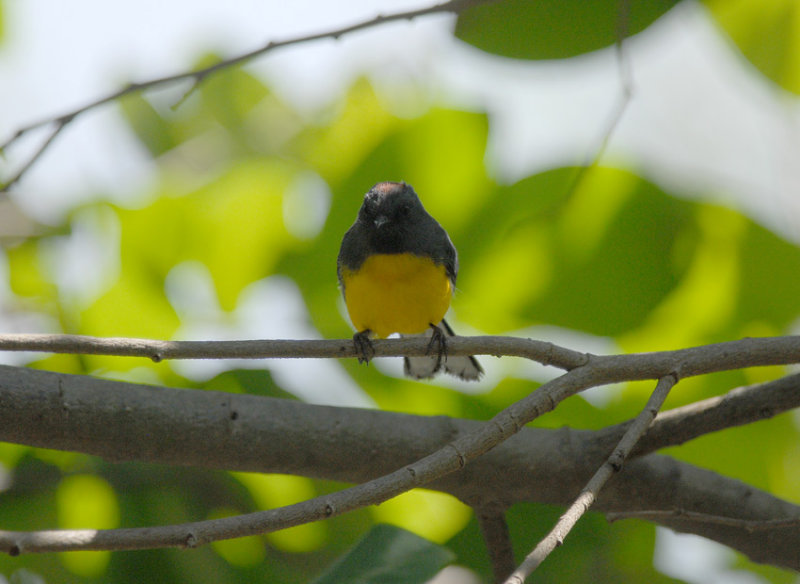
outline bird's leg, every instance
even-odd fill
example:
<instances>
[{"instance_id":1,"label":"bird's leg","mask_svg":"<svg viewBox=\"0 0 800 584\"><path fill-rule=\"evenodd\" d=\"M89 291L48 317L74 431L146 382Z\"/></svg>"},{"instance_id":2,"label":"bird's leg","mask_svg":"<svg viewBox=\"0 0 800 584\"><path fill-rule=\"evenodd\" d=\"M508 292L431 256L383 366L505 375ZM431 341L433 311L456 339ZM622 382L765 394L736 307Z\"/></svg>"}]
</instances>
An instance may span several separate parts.
<instances>
[{"instance_id":1,"label":"bird's leg","mask_svg":"<svg viewBox=\"0 0 800 584\"><path fill-rule=\"evenodd\" d=\"M356 353L358 354L358 363L368 363L374 356L375 352L369 337L371 330L366 328L365 330L358 332L353 335L353 341Z\"/></svg>"},{"instance_id":2,"label":"bird's leg","mask_svg":"<svg viewBox=\"0 0 800 584\"><path fill-rule=\"evenodd\" d=\"M430 355L435 351L436 353L436 365L434 371L435 372L439 371L442 365L443 360L447 352L447 341L446 336L440 327L432 323L428 323L432 330L432 335L427 347L426 353Z\"/></svg>"}]
</instances>

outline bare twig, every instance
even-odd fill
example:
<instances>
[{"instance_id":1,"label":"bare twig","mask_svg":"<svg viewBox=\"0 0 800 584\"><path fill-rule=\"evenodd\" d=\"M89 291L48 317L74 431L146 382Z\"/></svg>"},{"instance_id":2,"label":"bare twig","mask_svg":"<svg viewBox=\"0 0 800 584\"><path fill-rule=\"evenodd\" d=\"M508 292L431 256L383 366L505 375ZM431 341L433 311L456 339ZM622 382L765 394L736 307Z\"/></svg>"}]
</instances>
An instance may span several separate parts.
<instances>
[{"instance_id":1,"label":"bare twig","mask_svg":"<svg viewBox=\"0 0 800 584\"><path fill-rule=\"evenodd\" d=\"M429 7L377 16L371 19L333 30L305 35L283 40L271 41L260 47L250 51L218 62L201 69L155 78L142 82L132 83L119 90L102 97L60 116L45 119L21 128L0 146L0 152L4 152L23 136L38 128L53 125L53 131L36 151L5 184L0 185L0 192L4 192L21 179L34 163L48 148L65 127L81 114L127 95L147 90L159 86L189 80L193 82L190 91L211 75L220 70L230 68L261 56L276 49L298 44L329 38L336 39L355 32L398 20L409 20L428 15L447 12L457 13L472 6L484 3L491 0L449 0Z\"/></svg>"},{"instance_id":2,"label":"bare twig","mask_svg":"<svg viewBox=\"0 0 800 584\"><path fill-rule=\"evenodd\" d=\"M624 355L598 356L572 350L547 342L517 337L497 336L458 337L448 339L448 355L484 355L521 357L568 370L590 365L595 377L594 385L635 380L658 379L679 368L683 377L749 367L800 363L800 336L750 338L678 350ZM252 340L230 341L167 341L143 339L51 334L0 334L0 351L23 351L141 357L157 361L168 359L255 359L278 358L350 358L359 356L351 339L335 340ZM375 357L420 356L427 354L427 343L421 338L374 339Z\"/></svg>"},{"instance_id":3,"label":"bare twig","mask_svg":"<svg viewBox=\"0 0 800 584\"><path fill-rule=\"evenodd\" d=\"M641 456L666 447L679 445L698 437L709 433L770 418L781 413L800 406L800 372L771 381L736 388L723 395L710 398L660 413L633 451L632 456ZM599 430L597 436L598 444L607 443L609 448L616 442L631 422L626 422Z\"/></svg>"},{"instance_id":4,"label":"bare twig","mask_svg":"<svg viewBox=\"0 0 800 584\"><path fill-rule=\"evenodd\" d=\"M599 492L608 480L620 470L636 444L653 421L671 389L677 381L677 375L672 374L661 378L643 410L634 420L609 458L597 471L575 501L567 510L554 527L506 580L506 584L522 584L527 578L546 558L556 548L563 544L564 540L580 518L587 512L596 499Z\"/></svg>"},{"instance_id":5,"label":"bare twig","mask_svg":"<svg viewBox=\"0 0 800 584\"><path fill-rule=\"evenodd\" d=\"M755 520L721 516L705 513L676 509L674 510L645 510L633 512L618 512L606 514L607 521L612 522L627 519L638 519L654 521L669 519L682 518L704 523L741 529L752 533L762 531L786 528L786 529L800 527L800 517L780 519L761 519Z\"/></svg>"},{"instance_id":6,"label":"bare twig","mask_svg":"<svg viewBox=\"0 0 800 584\"><path fill-rule=\"evenodd\" d=\"M33 165L49 147L62 130L70 123L74 116L72 115L67 115L58 118L52 121L53 128L49 136L44 140L40 146L18 170L14 175L3 184L0 189L0 193L7 191L12 186L22 178L22 177ZM25 133L29 129L23 129L15 134L13 138L0 148L0 152L3 152L6 147L13 141Z\"/></svg>"},{"instance_id":7,"label":"bare twig","mask_svg":"<svg viewBox=\"0 0 800 584\"><path fill-rule=\"evenodd\" d=\"M505 509L498 505L478 507L475 510L483 538L488 550L494 575L495 583L502 583L514 569L516 565L513 553L513 548L505 516Z\"/></svg>"},{"instance_id":8,"label":"bare twig","mask_svg":"<svg viewBox=\"0 0 800 584\"><path fill-rule=\"evenodd\" d=\"M617 23L617 37L615 45L615 52L617 63L620 89L620 93L613 107L610 112L597 147L593 148L576 170L566 191L566 198L571 198L587 175L588 171L596 167L608 149L608 145L622 118L634 94L632 70L625 45L625 41L629 35L630 0L621 0Z\"/></svg>"},{"instance_id":9,"label":"bare twig","mask_svg":"<svg viewBox=\"0 0 800 584\"><path fill-rule=\"evenodd\" d=\"M50 334L0 334L0 351L23 351L147 358L157 362L168 359L254 359L277 358L347 358L359 356L351 339L339 340L258 340L224 341L165 341L149 339ZM448 341L448 353L454 355L468 355L461 346L466 340L468 346L480 346L479 353L520 356L568 370L588 362L588 355L546 342L512 337L457 337ZM428 350L427 342L419 337L372 341L376 357L426 355Z\"/></svg>"}]
</instances>

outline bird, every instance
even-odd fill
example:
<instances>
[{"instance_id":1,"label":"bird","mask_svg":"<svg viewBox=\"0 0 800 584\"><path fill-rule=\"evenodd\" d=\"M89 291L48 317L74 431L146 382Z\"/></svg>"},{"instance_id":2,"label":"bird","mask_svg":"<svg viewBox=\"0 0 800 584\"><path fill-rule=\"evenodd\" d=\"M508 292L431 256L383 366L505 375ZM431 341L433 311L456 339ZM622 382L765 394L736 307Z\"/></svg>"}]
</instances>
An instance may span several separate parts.
<instances>
[{"instance_id":1,"label":"bird","mask_svg":"<svg viewBox=\"0 0 800 584\"><path fill-rule=\"evenodd\" d=\"M455 287L458 270L458 254L447 232L425 209L414 189L404 182L380 182L373 186L365 195L356 219L343 238L337 260L337 275L349 316L356 330L353 340L360 362L368 362L374 354L371 343L371 337L385 338L394 333L404 336L430 335L429 356L404 358L404 373L410 377L418 379L430 378L442 370L463 380L478 380L484 372L474 356L447 356L446 351L447 337L456 335L445 319Z\"/></svg>"}]
</instances>

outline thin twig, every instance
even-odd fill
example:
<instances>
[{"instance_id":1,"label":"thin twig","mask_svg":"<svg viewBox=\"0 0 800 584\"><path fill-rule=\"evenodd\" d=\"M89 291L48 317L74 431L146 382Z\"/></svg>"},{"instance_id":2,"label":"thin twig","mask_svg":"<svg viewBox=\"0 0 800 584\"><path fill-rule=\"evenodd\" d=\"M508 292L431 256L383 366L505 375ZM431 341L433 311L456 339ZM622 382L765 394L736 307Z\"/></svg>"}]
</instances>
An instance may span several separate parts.
<instances>
[{"instance_id":1,"label":"thin twig","mask_svg":"<svg viewBox=\"0 0 800 584\"><path fill-rule=\"evenodd\" d=\"M505 515L505 509L497 505L478 507L475 510L483 538L489 553L495 583L502 583L514 569L516 565L513 553L513 548Z\"/></svg>"},{"instance_id":2,"label":"thin twig","mask_svg":"<svg viewBox=\"0 0 800 584\"><path fill-rule=\"evenodd\" d=\"M777 529L797 527L800 523L800 518L760 519L746 519L716 515L705 513L677 509L673 510L646 510L630 512L621 512L607 513L606 518L609 522L613 522L626 519L638 519L654 521L669 519L679 519L684 518L691 521L737 528L750 532L756 532Z\"/></svg>"},{"instance_id":3,"label":"thin twig","mask_svg":"<svg viewBox=\"0 0 800 584\"><path fill-rule=\"evenodd\" d=\"M580 518L589 510L604 485L613 475L621 470L624 463L638 441L645 433L663 404L670 390L677 381L677 375L668 375L659 380L645 407L635 419L607 460L596 472L574 502L567 510L554 527L517 568L506 581L507 584L522 584L527 578L546 558L556 548L563 544L564 540Z\"/></svg>"},{"instance_id":4,"label":"thin twig","mask_svg":"<svg viewBox=\"0 0 800 584\"><path fill-rule=\"evenodd\" d=\"M255 359L278 358L351 358L361 356L351 339L333 340L242 340L220 341L168 341L134 338L52 334L0 334L0 351L21 351L147 358L156 362L169 359ZM448 341L448 354L455 355L485 354L519 356L567 370L573 369L588 362L589 355L547 342L513 337L454 337ZM429 352L428 341L422 338L407 337L399 339L378 339L371 341L376 357L409 356L424 356Z\"/></svg>"},{"instance_id":5,"label":"thin twig","mask_svg":"<svg viewBox=\"0 0 800 584\"><path fill-rule=\"evenodd\" d=\"M774 380L736 388L721 396L717 396L659 413L652 425L636 446L631 456L642 456L663 448L679 445L706 434L766 419L800 406L800 372ZM631 422L629 421L599 430L596 440L598 444L609 443L609 447L618 440Z\"/></svg>"},{"instance_id":6,"label":"thin twig","mask_svg":"<svg viewBox=\"0 0 800 584\"><path fill-rule=\"evenodd\" d=\"M606 152L611 139L617 128L634 94L632 70L625 46L625 41L629 33L630 0L621 0L617 23L617 37L615 45L615 52L618 70L620 89L620 93L609 115L598 146L592 149L583 162L576 171L566 191L566 198L571 198L587 175L588 171L596 167Z\"/></svg>"},{"instance_id":7,"label":"thin twig","mask_svg":"<svg viewBox=\"0 0 800 584\"><path fill-rule=\"evenodd\" d=\"M106 95L58 117L44 119L19 129L0 146L0 152L4 152L23 136L40 127L53 125L54 129L47 139L8 182L0 186L0 192L5 192L23 176L69 123L85 112L130 94L147 90L159 86L189 80L193 81L192 87L184 96L181 101L198 85L209 76L217 72L246 62L279 48L330 38L336 39L355 32L398 20L410 20L423 16L446 12L457 13L472 6L484 3L491 0L449 0L429 7L383 15L334 30L315 33L277 41L271 41L260 47L250 51L218 62L201 69L151 79L143 82L131 83L121 89Z\"/></svg>"},{"instance_id":8,"label":"thin twig","mask_svg":"<svg viewBox=\"0 0 800 584\"><path fill-rule=\"evenodd\" d=\"M53 121L54 127L51 133L43 142L40 146L7 182L3 184L0 189L0 193L7 191L12 186L21 179L23 175L27 172L49 147L55 139L70 122L74 116L63 116ZM23 134L18 132L15 136L15 138ZM0 150L1 153L6 146L4 145Z\"/></svg>"}]
</instances>

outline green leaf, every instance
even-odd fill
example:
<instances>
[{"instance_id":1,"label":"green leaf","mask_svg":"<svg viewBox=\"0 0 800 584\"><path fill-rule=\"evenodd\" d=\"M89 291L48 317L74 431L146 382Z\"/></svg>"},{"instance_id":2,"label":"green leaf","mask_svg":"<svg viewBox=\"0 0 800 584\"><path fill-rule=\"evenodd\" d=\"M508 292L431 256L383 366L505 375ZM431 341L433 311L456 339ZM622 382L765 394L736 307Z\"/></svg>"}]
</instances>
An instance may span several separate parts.
<instances>
[{"instance_id":1,"label":"green leaf","mask_svg":"<svg viewBox=\"0 0 800 584\"><path fill-rule=\"evenodd\" d=\"M266 87L257 79L240 68L226 68L207 78L201 87L201 96L204 108L221 124L230 131L235 132L244 124L250 111L266 98L269 93ZM198 64L198 68L208 66L219 62L218 58L213 56L201 60Z\"/></svg>"},{"instance_id":2,"label":"green leaf","mask_svg":"<svg viewBox=\"0 0 800 584\"><path fill-rule=\"evenodd\" d=\"M571 57L610 46L620 39L642 31L676 4L678 0L655 0L647 2L621 2L617 0L505 0L478 5L459 14L455 31L456 37L484 51L502 56L521 59L555 59ZM629 14L621 12L626 5Z\"/></svg>"},{"instance_id":3,"label":"green leaf","mask_svg":"<svg viewBox=\"0 0 800 584\"><path fill-rule=\"evenodd\" d=\"M741 243L741 267L739 303L736 313L743 322L756 322L767 326L766 334L782 334L798 318L800 293L800 247L782 239L773 233L754 223L749 223Z\"/></svg>"},{"instance_id":4,"label":"green leaf","mask_svg":"<svg viewBox=\"0 0 800 584\"><path fill-rule=\"evenodd\" d=\"M586 173L575 191L570 190L574 169L559 169L526 179L516 186L499 188L473 217L473 223L466 227L463 247L459 287L463 292L456 302L466 321L492 334L542 322L602 335L615 335L639 324L675 285L684 269L676 249L684 246L691 254L693 226L689 204L669 197L652 184L622 170L596 167Z\"/></svg>"},{"instance_id":5,"label":"green leaf","mask_svg":"<svg viewBox=\"0 0 800 584\"><path fill-rule=\"evenodd\" d=\"M434 544L408 531L389 525L377 525L348 553L319 578L315 580L315 584L404 584L423 583L429 580L454 559L454 554L446 548Z\"/></svg>"},{"instance_id":6,"label":"green leaf","mask_svg":"<svg viewBox=\"0 0 800 584\"><path fill-rule=\"evenodd\" d=\"M49 279L49 275L43 265L39 240L35 239L29 239L16 246L8 248L6 252L9 274L9 284L12 291L17 295L29 297L37 297L41 299L51 301L56 295L56 287Z\"/></svg>"},{"instance_id":7,"label":"green leaf","mask_svg":"<svg viewBox=\"0 0 800 584\"><path fill-rule=\"evenodd\" d=\"M728 0L703 0L716 21L750 63L765 76L786 90L800 94L800 4L795 0L742 0L735 2Z\"/></svg>"},{"instance_id":8,"label":"green leaf","mask_svg":"<svg viewBox=\"0 0 800 584\"><path fill-rule=\"evenodd\" d=\"M275 383L269 371L256 369L239 369L224 372L206 382L203 387L208 390L221 391L232 393L243 393L287 399L297 399L295 396L283 390Z\"/></svg>"},{"instance_id":9,"label":"green leaf","mask_svg":"<svg viewBox=\"0 0 800 584\"><path fill-rule=\"evenodd\" d=\"M119 100L120 107L131 128L139 140L147 149L153 157L159 156L175 147L179 142L170 123L162 117L150 103L137 92L126 96Z\"/></svg>"}]
</instances>

